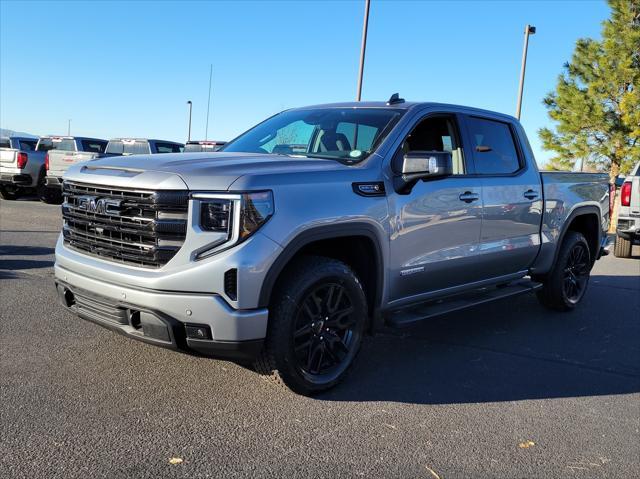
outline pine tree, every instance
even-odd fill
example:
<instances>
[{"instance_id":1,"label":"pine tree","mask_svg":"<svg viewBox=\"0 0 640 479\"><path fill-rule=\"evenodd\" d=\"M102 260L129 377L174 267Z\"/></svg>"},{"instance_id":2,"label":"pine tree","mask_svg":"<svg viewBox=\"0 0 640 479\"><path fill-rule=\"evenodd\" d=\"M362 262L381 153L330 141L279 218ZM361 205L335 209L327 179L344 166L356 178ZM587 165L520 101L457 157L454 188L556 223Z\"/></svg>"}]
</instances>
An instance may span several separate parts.
<instances>
[{"instance_id":1,"label":"pine tree","mask_svg":"<svg viewBox=\"0 0 640 479\"><path fill-rule=\"evenodd\" d=\"M578 39L571 61L565 64L554 92L549 93L543 100L550 118L557 123L555 129L543 128L538 131L544 148L555 153L549 164L549 169L571 170L579 160L586 168L608 171L612 180L620 173L627 173L640 158L640 0L608 0L612 11L610 18L603 23L602 40Z\"/></svg>"}]
</instances>

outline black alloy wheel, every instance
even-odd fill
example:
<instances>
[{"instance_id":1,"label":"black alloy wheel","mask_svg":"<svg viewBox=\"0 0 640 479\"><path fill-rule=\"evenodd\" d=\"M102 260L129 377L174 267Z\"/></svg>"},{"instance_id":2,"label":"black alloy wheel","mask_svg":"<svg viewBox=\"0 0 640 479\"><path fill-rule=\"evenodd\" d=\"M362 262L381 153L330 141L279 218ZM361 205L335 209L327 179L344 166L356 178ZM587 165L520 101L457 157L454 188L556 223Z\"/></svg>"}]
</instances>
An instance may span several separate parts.
<instances>
[{"instance_id":1,"label":"black alloy wheel","mask_svg":"<svg viewBox=\"0 0 640 479\"><path fill-rule=\"evenodd\" d=\"M584 294L589 277L590 262L588 249L584 243L577 243L571 248L564 270L563 293L567 301L573 304L577 304Z\"/></svg>"}]
</instances>

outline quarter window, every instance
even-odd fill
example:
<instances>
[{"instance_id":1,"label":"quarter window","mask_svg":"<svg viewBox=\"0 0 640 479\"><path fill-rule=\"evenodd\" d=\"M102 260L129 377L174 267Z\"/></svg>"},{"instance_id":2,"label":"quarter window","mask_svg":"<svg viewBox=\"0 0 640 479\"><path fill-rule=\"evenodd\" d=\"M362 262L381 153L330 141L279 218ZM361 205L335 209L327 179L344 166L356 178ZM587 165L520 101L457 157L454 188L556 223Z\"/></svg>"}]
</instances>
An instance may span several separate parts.
<instances>
[{"instance_id":1,"label":"quarter window","mask_svg":"<svg viewBox=\"0 0 640 479\"><path fill-rule=\"evenodd\" d=\"M478 174L493 175L514 173L520 169L520 165L514 139L510 127L507 123L474 117L468 117L468 127L474 151L475 160L475 167Z\"/></svg>"}]
</instances>

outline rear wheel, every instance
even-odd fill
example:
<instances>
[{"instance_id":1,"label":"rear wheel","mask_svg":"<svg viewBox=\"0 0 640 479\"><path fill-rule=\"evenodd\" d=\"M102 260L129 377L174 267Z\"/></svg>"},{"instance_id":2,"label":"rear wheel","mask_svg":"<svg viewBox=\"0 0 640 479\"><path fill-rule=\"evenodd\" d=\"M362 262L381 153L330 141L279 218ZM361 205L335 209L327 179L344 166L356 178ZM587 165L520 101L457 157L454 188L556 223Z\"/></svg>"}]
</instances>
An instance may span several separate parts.
<instances>
[{"instance_id":1,"label":"rear wheel","mask_svg":"<svg viewBox=\"0 0 640 479\"><path fill-rule=\"evenodd\" d=\"M15 200L19 198L21 194L21 193L20 189L16 188L6 187L0 187L0 197L1 197L5 200Z\"/></svg>"},{"instance_id":2,"label":"rear wheel","mask_svg":"<svg viewBox=\"0 0 640 479\"><path fill-rule=\"evenodd\" d=\"M360 348L367 320L367 302L361 283L351 269L340 261L322 257L306 257L296 263L289 271L275 294L265 347L255 366L259 372L301 394L309 395L329 389L341 381L352 365Z\"/></svg>"},{"instance_id":3,"label":"rear wheel","mask_svg":"<svg viewBox=\"0 0 640 479\"><path fill-rule=\"evenodd\" d=\"M537 293L539 301L547 307L560 311L568 311L574 309L584 296L588 284L592 263L588 243L582 234L574 231L568 231L558 253L558 257L552 271L545 279L543 287Z\"/></svg>"},{"instance_id":4,"label":"rear wheel","mask_svg":"<svg viewBox=\"0 0 640 479\"><path fill-rule=\"evenodd\" d=\"M632 243L630 240L623 238L617 235L616 238L614 248L614 256L621 258L627 258L631 257L632 247Z\"/></svg>"}]
</instances>

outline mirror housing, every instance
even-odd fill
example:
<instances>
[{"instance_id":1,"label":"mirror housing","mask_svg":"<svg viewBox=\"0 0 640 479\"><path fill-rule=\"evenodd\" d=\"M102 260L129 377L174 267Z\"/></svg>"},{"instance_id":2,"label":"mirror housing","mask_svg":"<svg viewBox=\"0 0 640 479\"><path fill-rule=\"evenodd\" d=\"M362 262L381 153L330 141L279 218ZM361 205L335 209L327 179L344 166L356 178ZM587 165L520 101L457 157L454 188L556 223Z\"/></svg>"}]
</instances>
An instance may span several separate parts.
<instances>
[{"instance_id":1,"label":"mirror housing","mask_svg":"<svg viewBox=\"0 0 640 479\"><path fill-rule=\"evenodd\" d=\"M393 170L395 174L393 179L395 191L401 194L408 194L418 180L424 180L441 178L452 175L453 166L452 155L450 152L437 151L412 151L403 155L401 150L394 160Z\"/></svg>"}]
</instances>

